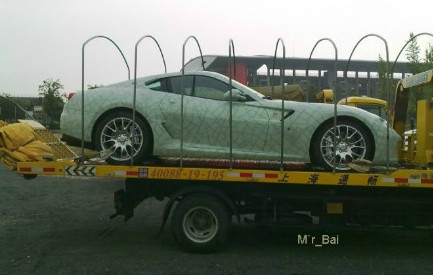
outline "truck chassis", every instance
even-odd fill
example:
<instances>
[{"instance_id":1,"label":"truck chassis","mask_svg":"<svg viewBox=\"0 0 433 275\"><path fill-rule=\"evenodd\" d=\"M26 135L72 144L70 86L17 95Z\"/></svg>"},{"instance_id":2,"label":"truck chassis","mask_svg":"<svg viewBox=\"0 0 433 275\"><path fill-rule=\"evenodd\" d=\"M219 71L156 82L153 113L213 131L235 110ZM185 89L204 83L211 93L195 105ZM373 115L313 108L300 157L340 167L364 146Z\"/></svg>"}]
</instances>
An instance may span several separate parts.
<instances>
[{"instance_id":1,"label":"truck chassis","mask_svg":"<svg viewBox=\"0 0 433 275\"><path fill-rule=\"evenodd\" d=\"M143 201L152 197L166 202L162 220L161 233L171 214L171 229L177 241L188 250L196 252L214 251L223 246L229 235L233 217L240 222L242 217L246 221L262 225L304 226L395 225L412 227L433 225L433 172L429 170L402 169L387 173L337 173L317 171L298 171L266 169L241 169L204 167L142 166L117 166L102 164L80 165L74 162L19 162L17 166L17 172L27 178L32 178L38 175L50 175L92 177L112 177L125 179L125 188L115 192L113 197L116 212L111 217L122 215L126 221L133 217L135 208Z\"/></svg>"}]
</instances>

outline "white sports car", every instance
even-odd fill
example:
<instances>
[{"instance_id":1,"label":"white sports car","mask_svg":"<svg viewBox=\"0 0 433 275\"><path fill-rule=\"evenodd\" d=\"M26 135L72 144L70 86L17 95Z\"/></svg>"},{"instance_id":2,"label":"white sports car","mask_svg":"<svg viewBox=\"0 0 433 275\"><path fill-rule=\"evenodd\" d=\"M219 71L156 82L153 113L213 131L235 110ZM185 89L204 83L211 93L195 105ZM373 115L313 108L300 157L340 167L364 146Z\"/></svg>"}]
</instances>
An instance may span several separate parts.
<instances>
[{"instance_id":1,"label":"white sports car","mask_svg":"<svg viewBox=\"0 0 433 275\"><path fill-rule=\"evenodd\" d=\"M133 151L136 164L151 156L166 157L179 157L182 150L184 158L203 158L228 159L230 150L230 97L229 78L220 74L212 72L201 71L199 72L186 72L184 77L183 118L183 132L182 127L181 105L182 73L174 73L159 75L137 79L136 110L136 124L132 128L133 81L127 81L86 91L84 105L84 139L86 146L91 149L115 151L108 161L113 164L128 164ZM283 156L284 160L311 163L327 170L331 170L335 161L337 171L349 170L347 163L359 158L371 160L376 164L385 164L387 157L387 123L384 119L360 109L346 106L338 106L336 135L334 135L334 105L286 101L284 113L284 141ZM232 151L234 160L281 160L281 101L270 99L238 82L232 81ZM61 116L61 129L64 139L69 143L79 143L82 135L81 126L82 95L79 91L68 101ZM393 163L397 162L397 149L400 138L391 127L390 132L389 161Z\"/></svg>"}]
</instances>

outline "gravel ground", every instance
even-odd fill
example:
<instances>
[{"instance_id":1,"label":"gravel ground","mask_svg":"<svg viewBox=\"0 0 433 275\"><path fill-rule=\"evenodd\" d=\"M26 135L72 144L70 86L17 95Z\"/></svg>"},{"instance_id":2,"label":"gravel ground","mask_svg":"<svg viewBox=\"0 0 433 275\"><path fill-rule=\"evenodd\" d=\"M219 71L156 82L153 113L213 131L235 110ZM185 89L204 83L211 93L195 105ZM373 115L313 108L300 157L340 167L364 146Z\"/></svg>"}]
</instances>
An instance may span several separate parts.
<instances>
[{"instance_id":1,"label":"gravel ground","mask_svg":"<svg viewBox=\"0 0 433 275\"><path fill-rule=\"evenodd\" d=\"M28 181L0 165L0 274L210 274L342 274L432 274L433 231L429 230L413 230L397 228L369 229L267 229L237 224L227 246L221 252L210 254L191 254L184 251L177 245L168 226L160 238L156 238L161 221L163 203L153 200L147 200L136 209L135 217L126 223L120 218L109 220L108 216L114 212L111 199L113 191L123 187L123 181L116 179L95 179L52 177L41 177ZM306 234L319 238L323 235L338 237L338 244L320 247L298 244L298 236Z\"/></svg>"}]
</instances>

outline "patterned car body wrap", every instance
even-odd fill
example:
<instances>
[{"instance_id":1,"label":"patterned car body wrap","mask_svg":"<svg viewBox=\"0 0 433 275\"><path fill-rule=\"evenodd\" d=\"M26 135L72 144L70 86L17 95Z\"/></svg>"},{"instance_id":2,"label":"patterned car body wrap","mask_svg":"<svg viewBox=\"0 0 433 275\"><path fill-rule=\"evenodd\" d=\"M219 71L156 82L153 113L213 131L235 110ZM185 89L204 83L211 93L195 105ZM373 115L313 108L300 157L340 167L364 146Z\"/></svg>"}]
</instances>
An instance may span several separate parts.
<instances>
[{"instance_id":1,"label":"patterned car body wrap","mask_svg":"<svg viewBox=\"0 0 433 275\"><path fill-rule=\"evenodd\" d=\"M264 99L262 95L243 85L233 81L232 86L250 97L252 101L233 101L233 155L235 159L268 160L278 160L280 156L281 136L281 101ZM184 157L229 158L229 119L230 103L226 100L214 100L184 95ZM180 152L181 120L181 95L172 93L152 90L145 87L145 82L163 77L180 76L180 72L137 79L137 93L136 110L139 115L146 119L150 126L154 139L154 156L178 157ZM290 111L295 112L284 120L284 160L310 162L309 150L314 133L321 125L334 118L334 105L326 104L285 101L285 114ZM133 81L127 81L91 90L85 92L84 117L85 121L84 140L91 143L97 121L109 111L118 108L132 109L133 89ZM375 145L374 163L383 164L386 160L387 123L379 117L360 109L346 106L338 106L338 115L362 122L373 134ZM81 138L81 91L67 103L61 117L61 125L62 133L75 138ZM397 161L397 149L400 138L391 127L390 138L389 160L392 164ZM228 78L220 74L209 72L193 72L184 74L208 76L229 83Z\"/></svg>"}]
</instances>

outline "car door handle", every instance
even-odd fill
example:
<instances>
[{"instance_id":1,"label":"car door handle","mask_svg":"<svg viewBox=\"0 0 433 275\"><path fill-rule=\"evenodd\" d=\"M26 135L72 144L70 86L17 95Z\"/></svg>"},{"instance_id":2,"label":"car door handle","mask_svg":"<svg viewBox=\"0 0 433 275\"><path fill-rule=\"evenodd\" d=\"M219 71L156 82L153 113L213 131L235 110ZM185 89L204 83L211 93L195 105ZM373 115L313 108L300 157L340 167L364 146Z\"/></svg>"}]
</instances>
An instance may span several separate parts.
<instances>
[{"instance_id":1,"label":"car door handle","mask_svg":"<svg viewBox=\"0 0 433 275\"><path fill-rule=\"evenodd\" d=\"M171 99L170 98L169 103L173 104L178 102L177 101L173 99Z\"/></svg>"}]
</instances>

